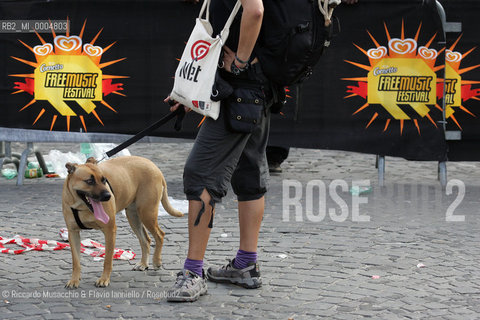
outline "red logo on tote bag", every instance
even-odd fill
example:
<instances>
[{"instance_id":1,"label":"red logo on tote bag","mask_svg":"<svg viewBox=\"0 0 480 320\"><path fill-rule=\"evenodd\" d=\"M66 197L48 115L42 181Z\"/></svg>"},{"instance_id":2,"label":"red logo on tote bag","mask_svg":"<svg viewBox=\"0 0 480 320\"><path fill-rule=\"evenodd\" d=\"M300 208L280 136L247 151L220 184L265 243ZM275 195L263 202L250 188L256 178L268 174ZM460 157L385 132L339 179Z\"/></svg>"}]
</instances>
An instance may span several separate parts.
<instances>
[{"instance_id":1,"label":"red logo on tote bag","mask_svg":"<svg viewBox=\"0 0 480 320\"><path fill-rule=\"evenodd\" d=\"M203 40L200 40L195 42L192 46L191 51L191 58L197 61L203 59L208 53L211 44Z\"/></svg>"}]
</instances>

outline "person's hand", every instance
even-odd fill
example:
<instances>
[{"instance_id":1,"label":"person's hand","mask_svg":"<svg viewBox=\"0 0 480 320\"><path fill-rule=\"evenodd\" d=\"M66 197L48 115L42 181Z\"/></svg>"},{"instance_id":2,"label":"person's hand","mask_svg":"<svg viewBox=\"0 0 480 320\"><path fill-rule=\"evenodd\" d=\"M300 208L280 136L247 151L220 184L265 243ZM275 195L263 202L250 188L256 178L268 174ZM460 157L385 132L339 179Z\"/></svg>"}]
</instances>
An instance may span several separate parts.
<instances>
[{"instance_id":1,"label":"person's hand","mask_svg":"<svg viewBox=\"0 0 480 320\"><path fill-rule=\"evenodd\" d=\"M226 46L224 46L223 49L224 50L223 54L223 58L224 68L227 72L231 72L231 65L232 63L235 59L235 54L231 49Z\"/></svg>"},{"instance_id":2,"label":"person's hand","mask_svg":"<svg viewBox=\"0 0 480 320\"><path fill-rule=\"evenodd\" d=\"M224 68L227 72L231 72L231 67L232 63L235 59L236 54L230 48L226 46L223 47L224 51L223 58ZM238 61L236 61L236 66L243 69L244 67L245 69L246 64L242 64Z\"/></svg>"},{"instance_id":3,"label":"person's hand","mask_svg":"<svg viewBox=\"0 0 480 320\"><path fill-rule=\"evenodd\" d=\"M173 112L177 110L178 108L182 106L187 114L189 111L190 113L191 109L171 99L170 96L167 96L164 100L164 102L169 104L170 105L170 111ZM170 103L170 101L173 101L174 103L172 106Z\"/></svg>"}]
</instances>

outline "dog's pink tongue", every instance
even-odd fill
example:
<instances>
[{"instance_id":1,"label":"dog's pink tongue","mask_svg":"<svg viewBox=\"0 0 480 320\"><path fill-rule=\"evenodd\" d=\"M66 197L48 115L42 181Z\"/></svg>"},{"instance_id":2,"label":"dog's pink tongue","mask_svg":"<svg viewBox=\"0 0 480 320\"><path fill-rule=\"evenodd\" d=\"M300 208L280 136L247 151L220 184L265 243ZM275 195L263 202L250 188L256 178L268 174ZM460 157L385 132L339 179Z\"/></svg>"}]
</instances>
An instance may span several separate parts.
<instances>
[{"instance_id":1,"label":"dog's pink tongue","mask_svg":"<svg viewBox=\"0 0 480 320\"><path fill-rule=\"evenodd\" d=\"M109 220L109 216L106 213L101 203L96 201L91 198L89 198L89 199L94 211L94 215L96 219L104 223L105 224L107 224Z\"/></svg>"}]
</instances>

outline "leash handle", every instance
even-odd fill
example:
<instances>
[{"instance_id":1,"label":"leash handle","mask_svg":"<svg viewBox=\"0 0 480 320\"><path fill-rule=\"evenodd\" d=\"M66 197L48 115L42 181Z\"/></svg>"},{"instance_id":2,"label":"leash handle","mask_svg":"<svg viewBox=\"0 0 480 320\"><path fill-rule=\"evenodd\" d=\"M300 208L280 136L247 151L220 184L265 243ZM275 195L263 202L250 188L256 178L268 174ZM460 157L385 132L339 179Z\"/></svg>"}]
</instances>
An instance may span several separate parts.
<instances>
[{"instance_id":1,"label":"leash handle","mask_svg":"<svg viewBox=\"0 0 480 320\"><path fill-rule=\"evenodd\" d=\"M174 129L178 132L179 131L181 131L182 127L182 123L184 118L186 114L185 110L183 106L181 106L176 110L180 109L177 115L177 118L174 125Z\"/></svg>"}]
</instances>

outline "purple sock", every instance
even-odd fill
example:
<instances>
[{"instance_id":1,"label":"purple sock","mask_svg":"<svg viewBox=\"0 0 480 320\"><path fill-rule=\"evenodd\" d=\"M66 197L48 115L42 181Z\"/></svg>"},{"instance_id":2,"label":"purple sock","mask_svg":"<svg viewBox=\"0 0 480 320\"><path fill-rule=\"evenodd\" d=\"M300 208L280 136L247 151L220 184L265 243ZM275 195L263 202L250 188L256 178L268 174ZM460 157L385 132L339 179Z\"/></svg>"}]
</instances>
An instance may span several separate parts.
<instances>
[{"instance_id":1,"label":"purple sock","mask_svg":"<svg viewBox=\"0 0 480 320\"><path fill-rule=\"evenodd\" d=\"M188 270L195 273L201 277L204 275L202 275L203 267L203 260L194 260L187 258L184 263L184 269Z\"/></svg>"},{"instance_id":2,"label":"purple sock","mask_svg":"<svg viewBox=\"0 0 480 320\"><path fill-rule=\"evenodd\" d=\"M234 267L238 269L243 269L247 267L248 263L255 262L257 261L257 252L247 252L249 251L238 250L237 253L234 263Z\"/></svg>"}]
</instances>

